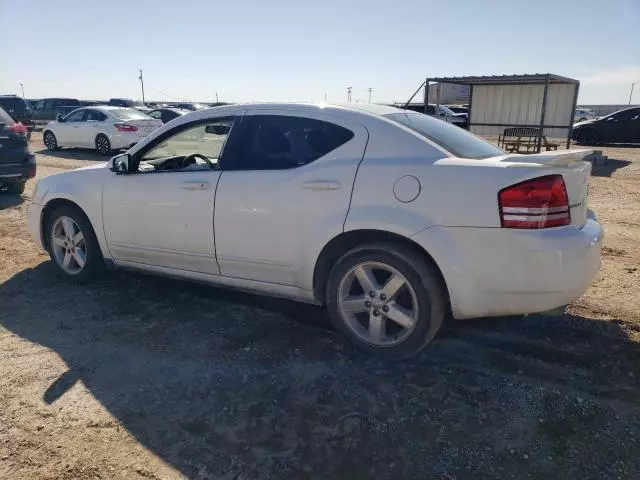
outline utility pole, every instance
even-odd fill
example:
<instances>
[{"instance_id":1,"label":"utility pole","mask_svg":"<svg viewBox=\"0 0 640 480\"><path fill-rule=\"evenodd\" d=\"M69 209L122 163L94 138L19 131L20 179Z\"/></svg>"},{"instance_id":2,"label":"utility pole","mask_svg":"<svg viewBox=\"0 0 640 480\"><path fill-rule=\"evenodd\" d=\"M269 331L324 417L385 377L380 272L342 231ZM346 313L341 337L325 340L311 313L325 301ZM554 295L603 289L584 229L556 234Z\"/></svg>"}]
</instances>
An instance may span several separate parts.
<instances>
[{"instance_id":1,"label":"utility pole","mask_svg":"<svg viewBox=\"0 0 640 480\"><path fill-rule=\"evenodd\" d=\"M351 99L352 87L347 87L347 99L349 103L351 103Z\"/></svg>"},{"instance_id":2,"label":"utility pole","mask_svg":"<svg viewBox=\"0 0 640 480\"><path fill-rule=\"evenodd\" d=\"M142 97L142 102L145 103L144 85L143 78L143 74L141 68L139 71L139 79L141 83Z\"/></svg>"},{"instance_id":3,"label":"utility pole","mask_svg":"<svg viewBox=\"0 0 640 480\"><path fill-rule=\"evenodd\" d=\"M22 96L23 100L25 98L24 91L23 83L21 82L18 84L21 86Z\"/></svg>"},{"instance_id":4,"label":"utility pole","mask_svg":"<svg viewBox=\"0 0 640 480\"><path fill-rule=\"evenodd\" d=\"M370 88L372 87L368 88L369 97L368 98L368 103L371 103L372 90L374 89Z\"/></svg>"},{"instance_id":5,"label":"utility pole","mask_svg":"<svg viewBox=\"0 0 640 480\"><path fill-rule=\"evenodd\" d=\"M629 99L629 103L627 104L631 105L633 92L634 90L635 84L639 82L637 81L638 82L633 82L631 85L631 89Z\"/></svg>"},{"instance_id":6,"label":"utility pole","mask_svg":"<svg viewBox=\"0 0 640 480\"><path fill-rule=\"evenodd\" d=\"M218 94L218 92L216 92L216 103L219 103Z\"/></svg>"}]
</instances>

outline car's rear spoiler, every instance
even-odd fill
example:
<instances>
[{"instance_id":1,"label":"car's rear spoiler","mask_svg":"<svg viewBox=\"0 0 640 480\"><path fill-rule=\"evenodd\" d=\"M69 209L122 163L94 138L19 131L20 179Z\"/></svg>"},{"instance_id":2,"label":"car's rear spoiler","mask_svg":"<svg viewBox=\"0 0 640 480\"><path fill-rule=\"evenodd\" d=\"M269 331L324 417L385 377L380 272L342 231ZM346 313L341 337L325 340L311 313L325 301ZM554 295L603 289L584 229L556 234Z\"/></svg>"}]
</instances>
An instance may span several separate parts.
<instances>
[{"instance_id":1,"label":"car's rear spoiler","mask_svg":"<svg viewBox=\"0 0 640 480\"><path fill-rule=\"evenodd\" d=\"M500 161L512 163L541 165L558 166L564 166L569 165L575 162L584 161L590 161L587 157L591 156L594 152L593 150L567 150L563 151L551 151L534 154L525 155L521 154L510 154L500 158Z\"/></svg>"}]
</instances>

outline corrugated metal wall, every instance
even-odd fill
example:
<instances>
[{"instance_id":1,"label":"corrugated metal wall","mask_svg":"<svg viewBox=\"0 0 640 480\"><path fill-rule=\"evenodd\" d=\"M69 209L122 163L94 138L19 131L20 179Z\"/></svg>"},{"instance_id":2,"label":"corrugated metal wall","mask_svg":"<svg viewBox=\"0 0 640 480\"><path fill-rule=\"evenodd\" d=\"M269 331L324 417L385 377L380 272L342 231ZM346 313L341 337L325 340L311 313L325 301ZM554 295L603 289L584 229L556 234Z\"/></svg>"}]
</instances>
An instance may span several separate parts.
<instances>
[{"instance_id":1,"label":"corrugated metal wall","mask_svg":"<svg viewBox=\"0 0 640 480\"><path fill-rule=\"evenodd\" d=\"M544 85L475 85L473 89L471 111L471 131L476 134L487 136L496 136L502 133L507 126L539 126L544 89ZM571 84L550 84L548 89L547 106L545 116L545 125L568 125L573 116L574 89L578 86ZM548 138L567 138L567 128L545 128L544 133ZM477 123L501 124L501 126L482 126Z\"/></svg>"}]
</instances>

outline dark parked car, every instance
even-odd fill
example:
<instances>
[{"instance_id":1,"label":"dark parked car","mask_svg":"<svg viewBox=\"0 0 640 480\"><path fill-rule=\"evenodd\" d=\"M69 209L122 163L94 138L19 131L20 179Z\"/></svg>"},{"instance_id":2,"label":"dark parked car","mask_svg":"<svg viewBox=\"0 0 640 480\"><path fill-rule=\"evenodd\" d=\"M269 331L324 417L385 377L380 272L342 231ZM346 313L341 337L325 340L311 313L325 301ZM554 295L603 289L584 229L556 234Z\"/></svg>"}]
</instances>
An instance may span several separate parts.
<instances>
[{"instance_id":1,"label":"dark parked car","mask_svg":"<svg viewBox=\"0 0 640 480\"><path fill-rule=\"evenodd\" d=\"M591 145L611 143L640 143L640 107L635 107L618 111L606 116L596 119L577 123L573 126L572 137L578 144Z\"/></svg>"},{"instance_id":2,"label":"dark parked car","mask_svg":"<svg viewBox=\"0 0 640 480\"><path fill-rule=\"evenodd\" d=\"M190 113L190 110L175 108L166 107L168 108L161 108L149 111L147 114L153 118L161 120L164 124L180 116Z\"/></svg>"},{"instance_id":3,"label":"dark parked car","mask_svg":"<svg viewBox=\"0 0 640 480\"><path fill-rule=\"evenodd\" d=\"M0 106L0 185L4 186L9 192L20 194L24 192L26 180L32 178L36 175L36 168L35 155L28 150L27 129L22 123L18 122Z\"/></svg>"},{"instance_id":4,"label":"dark parked car","mask_svg":"<svg viewBox=\"0 0 640 480\"><path fill-rule=\"evenodd\" d=\"M207 105L199 104L201 103L181 102L183 103L173 103L169 105L168 106L168 107L184 109L192 111L204 109L209 108Z\"/></svg>"},{"instance_id":5,"label":"dark parked car","mask_svg":"<svg viewBox=\"0 0 640 480\"><path fill-rule=\"evenodd\" d=\"M47 121L51 121L57 118L58 114L65 115L74 109L83 106L81 102L77 99L69 98L46 98L38 101L36 108L33 114L34 120Z\"/></svg>"},{"instance_id":6,"label":"dark parked car","mask_svg":"<svg viewBox=\"0 0 640 480\"><path fill-rule=\"evenodd\" d=\"M0 98L0 105L12 118L26 126L28 130L27 136L30 137L31 132L33 129L33 112L28 102L22 98L15 95L2 95Z\"/></svg>"}]
</instances>

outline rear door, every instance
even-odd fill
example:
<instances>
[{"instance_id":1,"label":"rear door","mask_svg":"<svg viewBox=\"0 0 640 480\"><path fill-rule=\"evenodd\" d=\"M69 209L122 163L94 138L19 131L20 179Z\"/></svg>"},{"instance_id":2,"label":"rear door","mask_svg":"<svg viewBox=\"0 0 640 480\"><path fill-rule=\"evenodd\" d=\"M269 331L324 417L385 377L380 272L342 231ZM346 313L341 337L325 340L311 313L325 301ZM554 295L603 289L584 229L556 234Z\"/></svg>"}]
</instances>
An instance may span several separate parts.
<instances>
[{"instance_id":1,"label":"rear door","mask_svg":"<svg viewBox=\"0 0 640 480\"><path fill-rule=\"evenodd\" d=\"M104 130L102 127L108 116L104 113L94 109L86 109L84 114L83 121L75 127L76 140L76 145L80 147L93 148L95 147L95 139L100 131Z\"/></svg>"},{"instance_id":2,"label":"rear door","mask_svg":"<svg viewBox=\"0 0 640 480\"><path fill-rule=\"evenodd\" d=\"M222 275L288 285L302 285L308 274L301 265L307 265L330 239L342 232L358 165L363 157L369 134L362 125L327 113L308 113L297 115L287 110L257 110L248 112L240 126L240 132L230 146L231 164L224 161L222 165L223 173L216 193L214 222L217 259Z\"/></svg>"}]
</instances>

